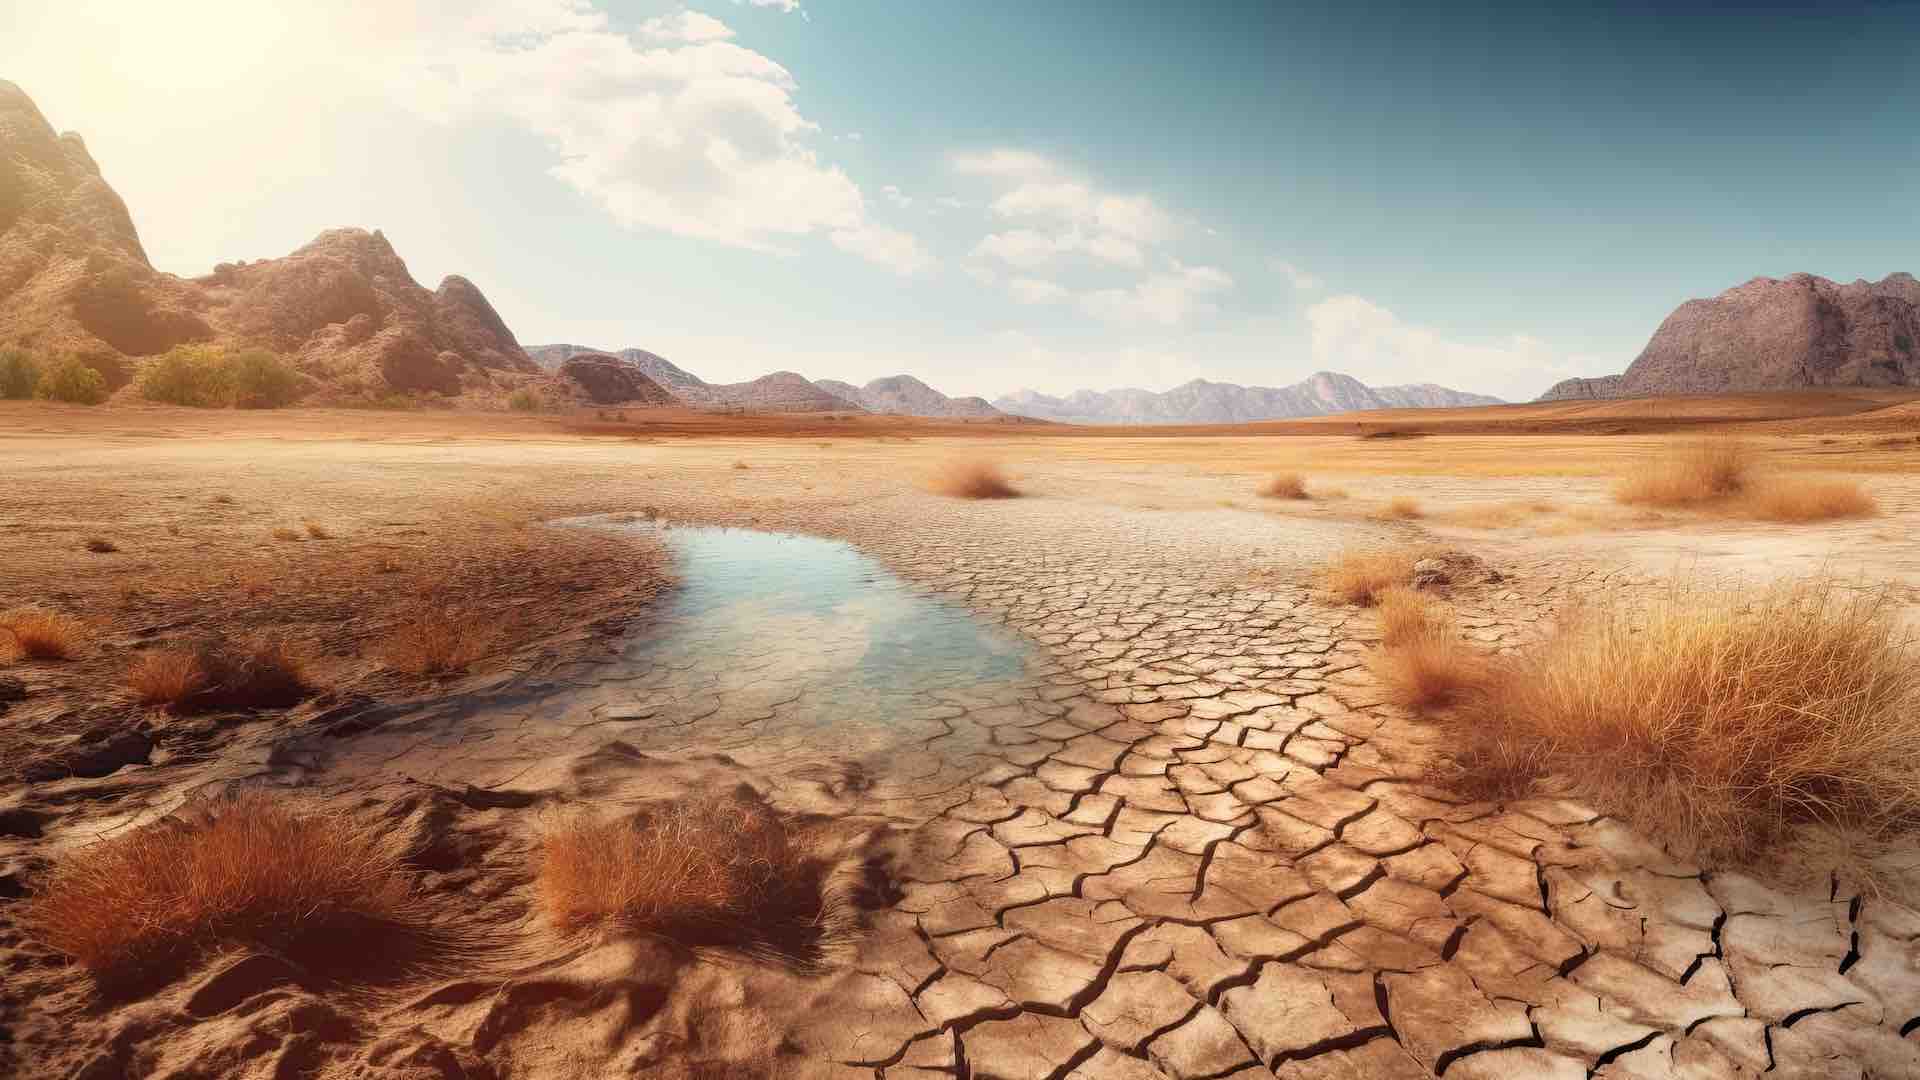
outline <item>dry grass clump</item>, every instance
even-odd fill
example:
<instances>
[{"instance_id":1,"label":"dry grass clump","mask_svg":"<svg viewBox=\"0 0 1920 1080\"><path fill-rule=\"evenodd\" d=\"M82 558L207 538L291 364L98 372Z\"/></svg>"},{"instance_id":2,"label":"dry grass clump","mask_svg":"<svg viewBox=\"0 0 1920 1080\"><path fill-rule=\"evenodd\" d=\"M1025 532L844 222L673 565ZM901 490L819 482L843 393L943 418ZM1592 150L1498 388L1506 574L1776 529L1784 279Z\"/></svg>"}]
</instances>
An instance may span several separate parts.
<instances>
[{"instance_id":1,"label":"dry grass clump","mask_svg":"<svg viewBox=\"0 0 1920 1080\"><path fill-rule=\"evenodd\" d=\"M119 550L118 546L112 541L102 537L93 537L84 541L84 546L87 551L97 554L115 553Z\"/></svg>"},{"instance_id":2,"label":"dry grass clump","mask_svg":"<svg viewBox=\"0 0 1920 1080\"><path fill-rule=\"evenodd\" d=\"M1394 703L1411 708L1429 708L1456 703L1486 685L1490 670L1487 656L1462 640L1444 608L1426 594L1406 586L1394 586L1380 591L1377 598L1382 630L1382 647L1370 657L1370 666Z\"/></svg>"},{"instance_id":3,"label":"dry grass clump","mask_svg":"<svg viewBox=\"0 0 1920 1080\"><path fill-rule=\"evenodd\" d=\"M1374 513L1376 517L1387 520L1414 520L1424 516L1424 511L1418 501L1410 497L1398 496L1391 499Z\"/></svg>"},{"instance_id":4,"label":"dry grass clump","mask_svg":"<svg viewBox=\"0 0 1920 1080\"><path fill-rule=\"evenodd\" d=\"M1263 497L1302 500L1310 497L1303 477L1297 473L1288 472L1274 475L1257 492Z\"/></svg>"},{"instance_id":5,"label":"dry grass clump","mask_svg":"<svg viewBox=\"0 0 1920 1080\"><path fill-rule=\"evenodd\" d=\"M1744 489L1752 469L1753 452L1746 443L1720 437L1670 444L1652 459L1640 463L1616 483L1613 493L1618 502L1667 508L1700 505L1737 496Z\"/></svg>"},{"instance_id":6,"label":"dry grass clump","mask_svg":"<svg viewBox=\"0 0 1920 1080\"><path fill-rule=\"evenodd\" d=\"M273 529L270 535L275 539L281 541L296 541L301 539L301 532L290 527L280 526Z\"/></svg>"},{"instance_id":7,"label":"dry grass clump","mask_svg":"<svg viewBox=\"0 0 1920 1080\"><path fill-rule=\"evenodd\" d=\"M31 935L105 979L128 977L189 958L203 949L235 941L305 951L365 949L368 928L419 925L418 903L396 852L375 833L336 814L307 811L266 794L242 794L75 850L58 859L23 904L23 921Z\"/></svg>"},{"instance_id":8,"label":"dry grass clump","mask_svg":"<svg viewBox=\"0 0 1920 1080\"><path fill-rule=\"evenodd\" d=\"M430 601L421 604L406 614L373 649L374 656L390 667L417 676L439 675L462 671L493 651L500 638L501 631L498 623L480 618L454 605Z\"/></svg>"},{"instance_id":9,"label":"dry grass clump","mask_svg":"<svg viewBox=\"0 0 1920 1080\"><path fill-rule=\"evenodd\" d=\"M536 888L549 920L563 932L610 923L627 930L665 934L693 944L731 944L793 953L825 926L820 888L823 866L807 856L786 823L752 793L737 793L654 804L633 817L596 821L582 815L546 831Z\"/></svg>"},{"instance_id":10,"label":"dry grass clump","mask_svg":"<svg viewBox=\"0 0 1920 1080\"><path fill-rule=\"evenodd\" d=\"M1323 571L1323 582L1326 588L1348 603L1363 606L1372 606L1382 591L1391 587L1408 585L1420 553L1404 549L1376 550L1352 550L1345 551Z\"/></svg>"},{"instance_id":11,"label":"dry grass clump","mask_svg":"<svg viewBox=\"0 0 1920 1080\"><path fill-rule=\"evenodd\" d=\"M1535 522L1542 516L1557 513L1561 509L1558 504L1544 500L1510 500L1505 502L1470 504L1445 512L1442 516L1447 523L1471 528L1492 530L1517 527Z\"/></svg>"},{"instance_id":12,"label":"dry grass clump","mask_svg":"<svg viewBox=\"0 0 1920 1080\"><path fill-rule=\"evenodd\" d=\"M318 540L333 539L333 533L320 522L313 520L308 520L303 523L303 527L308 537Z\"/></svg>"},{"instance_id":13,"label":"dry grass clump","mask_svg":"<svg viewBox=\"0 0 1920 1080\"><path fill-rule=\"evenodd\" d=\"M137 702L178 712L275 708L287 708L305 698L311 692L303 662L282 638L263 637L241 643L212 638L187 648L153 650L140 654L128 671L125 684Z\"/></svg>"},{"instance_id":14,"label":"dry grass clump","mask_svg":"<svg viewBox=\"0 0 1920 1080\"><path fill-rule=\"evenodd\" d=\"M29 606L11 609L0 614L0 642L10 643L12 653L30 659L70 659L80 648L86 637L84 624L73 616L39 607Z\"/></svg>"},{"instance_id":15,"label":"dry grass clump","mask_svg":"<svg viewBox=\"0 0 1920 1080\"><path fill-rule=\"evenodd\" d=\"M955 498L976 499L1001 499L1017 497L1021 494L995 463L981 459L955 459L941 463L927 478L926 488L931 492Z\"/></svg>"},{"instance_id":16,"label":"dry grass clump","mask_svg":"<svg viewBox=\"0 0 1920 1080\"><path fill-rule=\"evenodd\" d=\"M1703 858L1748 858L1795 826L1810 825L1877 837L1914 824L1920 814L1920 667L1883 596L1845 590L1827 578L1733 594L1679 585L1649 605L1588 613L1539 650L1503 664L1495 679L1458 717L1467 778L1493 791L1519 791L1540 779L1669 841L1679 850Z\"/></svg>"},{"instance_id":17,"label":"dry grass clump","mask_svg":"<svg viewBox=\"0 0 1920 1080\"><path fill-rule=\"evenodd\" d=\"M1767 476L1751 482L1739 501L1739 507L1744 516L1772 522L1799 523L1870 516L1878 512L1877 503L1855 482L1847 480L1776 476Z\"/></svg>"}]
</instances>

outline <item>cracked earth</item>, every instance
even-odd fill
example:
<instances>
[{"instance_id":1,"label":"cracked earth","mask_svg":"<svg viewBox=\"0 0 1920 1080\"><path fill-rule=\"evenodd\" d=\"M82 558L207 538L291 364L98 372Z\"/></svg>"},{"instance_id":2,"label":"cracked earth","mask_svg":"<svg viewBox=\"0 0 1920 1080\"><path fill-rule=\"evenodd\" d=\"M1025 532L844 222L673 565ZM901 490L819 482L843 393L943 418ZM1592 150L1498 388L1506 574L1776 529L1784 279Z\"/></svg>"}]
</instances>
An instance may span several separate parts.
<instances>
[{"instance_id":1,"label":"cracked earth","mask_svg":"<svg viewBox=\"0 0 1920 1080\"><path fill-rule=\"evenodd\" d=\"M636 1004L645 945L605 942L364 1009L343 1021L385 1033L329 1065L347 1075L643 1075L673 1047L725 1042L697 1012L759 1026L776 1077L1110 1080L1345 1077L1920 1077L1920 917L1903 904L1832 889L1807 893L1680 862L1614 821L1567 801L1469 802L1428 779L1435 734L1418 717L1384 703L1362 662L1377 636L1372 615L1314 592L1310 568L1351 542L1420 539L1418 526L1202 509L1158 513L1063 496L964 504L893 490L867 499L721 505L694 486L652 497L668 518L793 530L848 541L910 585L1026 642L1030 653L1018 676L977 685L918 685L842 700L794 690L796 672L870 647L857 626L762 635L722 657L630 649L444 701L256 743L180 785L262 780L391 804L396 826L471 835L544 799L592 802L741 781L787 812L835 821L875 874L853 942L812 971L771 971L719 955L678 962L667 1006ZM1526 644L1574 597L1646 585L1641 572L1519 544L1487 546L1505 580L1454 593L1463 633L1490 650ZM523 879L502 872L496 886L466 885L477 911L511 907L501 926L527 928ZM468 855L506 867L530 847L518 825ZM178 1012L222 986L218 972L163 1007ZM263 1032L286 1016L256 1004Z\"/></svg>"}]
</instances>

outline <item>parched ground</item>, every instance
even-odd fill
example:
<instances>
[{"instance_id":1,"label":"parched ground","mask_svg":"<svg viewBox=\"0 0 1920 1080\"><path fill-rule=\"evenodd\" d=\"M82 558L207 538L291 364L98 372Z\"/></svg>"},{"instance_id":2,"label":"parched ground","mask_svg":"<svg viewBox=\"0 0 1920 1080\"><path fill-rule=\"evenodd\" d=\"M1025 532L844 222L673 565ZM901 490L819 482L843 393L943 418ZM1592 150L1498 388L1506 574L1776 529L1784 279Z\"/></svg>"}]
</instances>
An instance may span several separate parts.
<instances>
[{"instance_id":1,"label":"parched ground","mask_svg":"<svg viewBox=\"0 0 1920 1080\"><path fill-rule=\"evenodd\" d=\"M1920 922L1906 897L1862 897L1844 883L1794 888L1685 863L1588 808L1553 800L1476 804L1438 784L1433 729L1382 701L1362 663L1377 634L1372 617L1315 592L1314 570L1347 545L1440 542L1482 556L1504 576L1452 595L1468 637L1492 649L1524 645L1571 599L1642 588L1673 572L1767 574L1819 568L1914 587L1920 495L1904 447L1882 434L1765 436L1768 461L1861 472L1884 513L1816 527L1623 517L1606 502L1606 473L1657 445L1657 437L1496 436L1083 438L876 431L760 438L636 429L581 436L527 423L351 420L351 433L296 415L278 438L256 425L154 410L110 434L22 411L47 430L0 429L0 604L52 602L95 620L98 639L76 664L14 663L30 694L0 724L57 727L64 712L142 730L152 749L94 773L44 776L0 793L0 895L18 896L42 860L226 787L267 784L383 821L415 849L424 887L472 934L460 961L348 987L261 957L221 957L139 1001L106 1001L0 915L0 1059L24 1075L151 1076L1376 1077L1920 1076ZM665 659L626 648L662 578L655 545L622 514L843 538L905 579L1025 638L1033 658L1016 679L843 702L845 710L787 691L796 662L863 642L825 630L753 636L721 656ZM849 939L782 963L640 938L568 938L550 929L531 900L531 867L542 822L559 813L742 785L790 817L835 873L821 880L858 923ZM250 613L153 588L162 577L257 558L283 602L260 617L308 634L343 690L319 705L182 732L116 698L112 674L150 637ZM490 610L536 606L477 674L436 685L400 679L358 653L379 619L300 598L323 565L327 596L380 597L374 554L491 551L496 537L524 578L488 573ZM962 503L918 490L921 473L957 455L998 458L1027 497ZM1274 468L1305 470L1320 500L1264 501L1253 488ZM322 520L336 540L272 541L268 523ZM1419 499L1421 521L1377 520L1390 497ZM609 515L602 530L524 524L584 514ZM1487 507L1545 503L1486 529ZM80 545L99 534L121 550L97 556Z\"/></svg>"}]
</instances>

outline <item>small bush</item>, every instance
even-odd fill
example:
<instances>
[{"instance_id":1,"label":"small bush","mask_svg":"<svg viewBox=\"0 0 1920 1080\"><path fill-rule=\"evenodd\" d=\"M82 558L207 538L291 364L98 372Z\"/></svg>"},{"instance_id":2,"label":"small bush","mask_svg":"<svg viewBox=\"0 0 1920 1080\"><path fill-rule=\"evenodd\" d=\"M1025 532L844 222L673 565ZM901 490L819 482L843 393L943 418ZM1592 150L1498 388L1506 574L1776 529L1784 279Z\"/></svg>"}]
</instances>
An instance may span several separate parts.
<instances>
[{"instance_id":1,"label":"small bush","mask_svg":"<svg viewBox=\"0 0 1920 1080\"><path fill-rule=\"evenodd\" d=\"M22 349L0 349L0 399L25 399L33 396L40 374L40 368L32 355Z\"/></svg>"},{"instance_id":2,"label":"small bush","mask_svg":"<svg viewBox=\"0 0 1920 1080\"><path fill-rule=\"evenodd\" d=\"M303 527L308 537L317 540L325 540L334 538L334 534L322 523L312 520L308 520L303 523Z\"/></svg>"},{"instance_id":3,"label":"small bush","mask_svg":"<svg viewBox=\"0 0 1920 1080\"><path fill-rule=\"evenodd\" d=\"M1385 645L1370 658L1370 666L1385 688L1389 700L1405 707L1423 709L1455 704L1484 687L1489 677L1489 662L1485 655L1461 639L1448 620L1429 617L1417 627L1400 634L1392 645Z\"/></svg>"},{"instance_id":4,"label":"small bush","mask_svg":"<svg viewBox=\"0 0 1920 1080\"><path fill-rule=\"evenodd\" d=\"M59 858L23 904L23 922L31 936L83 965L102 980L134 977L190 959L193 954L231 942L299 952L359 947L372 927L423 925L419 903L392 844L335 813L301 810L280 797L247 793L73 850Z\"/></svg>"},{"instance_id":5,"label":"small bush","mask_svg":"<svg viewBox=\"0 0 1920 1080\"><path fill-rule=\"evenodd\" d=\"M928 478L926 486L933 493L962 499L1002 499L1018 497L1020 493L996 464L988 461L975 459L962 459L941 463Z\"/></svg>"},{"instance_id":6,"label":"small bush","mask_svg":"<svg viewBox=\"0 0 1920 1080\"><path fill-rule=\"evenodd\" d=\"M193 652L181 650L150 650L139 655L129 669L125 682L136 702L142 705L177 708L206 685L206 674Z\"/></svg>"},{"instance_id":7,"label":"small bush","mask_svg":"<svg viewBox=\"0 0 1920 1080\"><path fill-rule=\"evenodd\" d=\"M1871 516L1878 512L1877 504L1855 481L1829 480L1775 475L1759 478L1750 483L1739 501L1739 508L1744 516L1771 522L1798 523Z\"/></svg>"},{"instance_id":8,"label":"small bush","mask_svg":"<svg viewBox=\"0 0 1920 1080\"><path fill-rule=\"evenodd\" d=\"M1376 516L1389 520L1414 520L1424 516L1424 512L1418 501L1409 497L1399 496L1393 498L1377 512Z\"/></svg>"},{"instance_id":9,"label":"small bush","mask_svg":"<svg viewBox=\"0 0 1920 1080\"><path fill-rule=\"evenodd\" d=\"M271 531L271 536L275 539L281 541L299 541L302 536L301 532L290 527L278 526Z\"/></svg>"},{"instance_id":10,"label":"small bush","mask_svg":"<svg viewBox=\"0 0 1920 1080\"><path fill-rule=\"evenodd\" d=\"M512 392L507 399L508 406L511 410L525 412L539 411L545 407L545 401L538 393L528 388L520 388Z\"/></svg>"},{"instance_id":11,"label":"small bush","mask_svg":"<svg viewBox=\"0 0 1920 1080\"><path fill-rule=\"evenodd\" d=\"M1487 692L1460 714L1458 732L1467 779L1490 791L1522 792L1541 780L1668 841L1680 852L1707 858L1748 858L1795 826L1811 824L1876 835L1912 824L1920 812L1920 665L1885 596L1846 590L1827 578L1732 593L1680 585L1648 604L1588 612L1536 651L1502 663Z\"/></svg>"},{"instance_id":12,"label":"small bush","mask_svg":"<svg viewBox=\"0 0 1920 1080\"><path fill-rule=\"evenodd\" d=\"M279 408L290 404L298 397L300 377L276 355L263 349L253 348L228 355L224 362L231 391L231 404L237 408L250 409Z\"/></svg>"},{"instance_id":13,"label":"small bush","mask_svg":"<svg viewBox=\"0 0 1920 1080\"><path fill-rule=\"evenodd\" d=\"M106 400L108 393L102 374L75 356L69 355L49 366L41 373L35 386L34 395L37 399L87 405L97 405Z\"/></svg>"},{"instance_id":14,"label":"small bush","mask_svg":"<svg viewBox=\"0 0 1920 1080\"><path fill-rule=\"evenodd\" d=\"M1326 587L1348 603L1363 606L1372 606L1382 591L1394 586L1407 586L1410 582L1414 564L1420 557L1414 552L1396 549L1383 551L1349 550L1338 557L1323 573L1323 581Z\"/></svg>"},{"instance_id":15,"label":"small bush","mask_svg":"<svg viewBox=\"0 0 1920 1080\"><path fill-rule=\"evenodd\" d=\"M137 377L137 386L141 396L147 400L182 406L211 408L229 405L233 395L232 381L221 351L210 345L178 345L147 364Z\"/></svg>"},{"instance_id":16,"label":"small bush","mask_svg":"<svg viewBox=\"0 0 1920 1080\"><path fill-rule=\"evenodd\" d=\"M1309 494L1303 478L1298 473L1280 473L1270 478L1259 490L1259 494L1265 497L1300 500L1309 498Z\"/></svg>"},{"instance_id":17,"label":"small bush","mask_svg":"<svg viewBox=\"0 0 1920 1080\"><path fill-rule=\"evenodd\" d=\"M407 614L375 647L375 656L390 667L409 674L424 676L447 674L464 670L490 653L499 640L499 624L474 618L471 614L450 606L428 603Z\"/></svg>"},{"instance_id":18,"label":"small bush","mask_svg":"<svg viewBox=\"0 0 1920 1080\"><path fill-rule=\"evenodd\" d=\"M1730 439L1721 438L1669 444L1655 457L1640 464L1615 484L1614 498L1621 503L1669 508L1696 505L1734 497L1744 489L1752 466L1752 451L1746 444Z\"/></svg>"},{"instance_id":19,"label":"small bush","mask_svg":"<svg viewBox=\"0 0 1920 1080\"><path fill-rule=\"evenodd\" d=\"M0 613L0 638L10 641L14 652L29 659L70 659L78 651L85 639L84 625L73 616L36 607L21 607Z\"/></svg>"}]
</instances>

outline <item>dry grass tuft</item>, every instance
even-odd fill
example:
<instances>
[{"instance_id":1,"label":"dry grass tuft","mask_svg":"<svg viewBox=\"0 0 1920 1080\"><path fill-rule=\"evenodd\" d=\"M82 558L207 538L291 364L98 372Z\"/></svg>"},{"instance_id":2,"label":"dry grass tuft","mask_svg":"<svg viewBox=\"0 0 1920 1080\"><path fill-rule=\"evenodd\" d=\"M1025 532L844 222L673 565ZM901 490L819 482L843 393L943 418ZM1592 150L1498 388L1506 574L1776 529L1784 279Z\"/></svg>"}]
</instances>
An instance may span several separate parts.
<instances>
[{"instance_id":1,"label":"dry grass tuft","mask_svg":"<svg viewBox=\"0 0 1920 1080\"><path fill-rule=\"evenodd\" d=\"M1408 585L1420 553L1403 549L1369 551L1354 549L1343 553L1323 571L1323 582L1326 588L1351 604L1369 606L1375 603L1380 593L1391 587Z\"/></svg>"},{"instance_id":2,"label":"dry grass tuft","mask_svg":"<svg viewBox=\"0 0 1920 1080\"><path fill-rule=\"evenodd\" d=\"M206 948L237 942L304 951L363 949L368 928L419 925L420 907L395 851L374 833L335 814L301 811L278 797L246 793L73 851L58 860L24 902L23 921L33 937L79 962L103 980L129 977L185 960Z\"/></svg>"},{"instance_id":3,"label":"dry grass tuft","mask_svg":"<svg viewBox=\"0 0 1920 1080\"><path fill-rule=\"evenodd\" d=\"M389 667L418 676L447 674L464 670L493 651L501 637L500 625L450 604L428 601L414 608L373 648L374 655Z\"/></svg>"},{"instance_id":4,"label":"dry grass tuft","mask_svg":"<svg viewBox=\"0 0 1920 1080\"><path fill-rule=\"evenodd\" d=\"M1653 459L1642 462L1615 484L1613 495L1620 503L1668 508L1700 505L1731 498L1743 492L1751 472L1753 452L1746 444L1733 439L1719 438L1669 444Z\"/></svg>"},{"instance_id":5,"label":"dry grass tuft","mask_svg":"<svg viewBox=\"0 0 1920 1080\"><path fill-rule=\"evenodd\" d=\"M995 463L980 459L956 459L943 462L928 477L926 487L930 492L955 498L974 499L1001 499L1017 497L1021 494Z\"/></svg>"},{"instance_id":6,"label":"dry grass tuft","mask_svg":"<svg viewBox=\"0 0 1920 1080\"><path fill-rule=\"evenodd\" d=\"M13 652L28 659L70 659L78 652L86 637L84 624L76 617L42 608L30 606L12 609L0 614L0 638L11 642Z\"/></svg>"},{"instance_id":7,"label":"dry grass tuft","mask_svg":"<svg viewBox=\"0 0 1920 1080\"><path fill-rule=\"evenodd\" d=\"M737 460L732 463L731 467L735 470L746 470L750 468L749 464L743 460Z\"/></svg>"},{"instance_id":8,"label":"dry grass tuft","mask_svg":"<svg viewBox=\"0 0 1920 1080\"><path fill-rule=\"evenodd\" d=\"M1624 818L1694 857L1745 859L1800 825L1877 838L1920 821L1920 772L1914 754L1920 743L1920 665L1883 595L1848 591L1825 578L1733 594L1679 585L1648 605L1585 613L1542 648L1503 664L1484 694L1462 711L1457 727L1467 779L1493 792L1519 792L1550 776L1551 786Z\"/></svg>"},{"instance_id":9,"label":"dry grass tuft","mask_svg":"<svg viewBox=\"0 0 1920 1080\"><path fill-rule=\"evenodd\" d=\"M84 546L87 551L98 554L114 553L119 550L118 546L110 540L102 537L93 537L84 541Z\"/></svg>"},{"instance_id":10,"label":"dry grass tuft","mask_svg":"<svg viewBox=\"0 0 1920 1080\"><path fill-rule=\"evenodd\" d=\"M1799 523L1872 516L1879 511L1876 502L1854 481L1773 475L1760 478L1751 483L1739 501L1739 509L1744 516L1770 522Z\"/></svg>"},{"instance_id":11,"label":"dry grass tuft","mask_svg":"<svg viewBox=\"0 0 1920 1080\"><path fill-rule=\"evenodd\" d=\"M297 541L301 539L302 535L299 531L289 527L281 526L273 528L271 535L273 539L281 541Z\"/></svg>"},{"instance_id":12,"label":"dry grass tuft","mask_svg":"<svg viewBox=\"0 0 1920 1080\"><path fill-rule=\"evenodd\" d=\"M1279 498L1300 500L1310 498L1304 479L1297 473L1281 473L1273 476L1257 492L1262 496L1270 498Z\"/></svg>"},{"instance_id":13,"label":"dry grass tuft","mask_svg":"<svg viewBox=\"0 0 1920 1080\"><path fill-rule=\"evenodd\" d=\"M831 922L820 895L824 866L807 855L786 822L749 791L656 804L631 817L598 822L582 816L549 829L544 838L536 889L548 917L563 932L611 923L626 930L665 934L694 944L731 944L797 954Z\"/></svg>"},{"instance_id":14,"label":"dry grass tuft","mask_svg":"<svg viewBox=\"0 0 1920 1080\"><path fill-rule=\"evenodd\" d=\"M1506 502L1470 504L1447 511L1441 516L1446 523L1471 528L1492 530L1518 527L1536 522L1543 516L1560 512L1560 505L1544 500L1511 500Z\"/></svg>"},{"instance_id":15,"label":"dry grass tuft","mask_svg":"<svg viewBox=\"0 0 1920 1080\"><path fill-rule=\"evenodd\" d=\"M1448 620L1436 618L1373 654L1369 665L1385 687L1389 701L1409 708L1424 709L1455 704L1484 688L1490 675L1488 657L1461 639Z\"/></svg>"},{"instance_id":16,"label":"dry grass tuft","mask_svg":"<svg viewBox=\"0 0 1920 1080\"><path fill-rule=\"evenodd\" d=\"M334 534L321 523L314 520L308 520L303 523L303 527L308 537L318 540L325 540L334 538Z\"/></svg>"},{"instance_id":17,"label":"dry grass tuft","mask_svg":"<svg viewBox=\"0 0 1920 1080\"><path fill-rule=\"evenodd\" d=\"M1409 497L1399 496L1391 499L1381 508L1375 512L1375 516L1387 520L1414 520L1424 516L1424 511L1418 501Z\"/></svg>"},{"instance_id":18,"label":"dry grass tuft","mask_svg":"<svg viewBox=\"0 0 1920 1080\"><path fill-rule=\"evenodd\" d=\"M202 711L284 708L300 702L311 692L304 664L282 638L264 637L239 644L218 638L203 641L188 648L154 650L141 654L129 669L125 684L140 704L165 708L178 713Z\"/></svg>"},{"instance_id":19,"label":"dry grass tuft","mask_svg":"<svg viewBox=\"0 0 1920 1080\"><path fill-rule=\"evenodd\" d=\"M1445 624L1445 610L1431 595L1407 585L1395 584L1379 590L1374 597L1380 623L1382 645L1391 646L1414 640L1425 634L1435 626Z\"/></svg>"}]
</instances>

